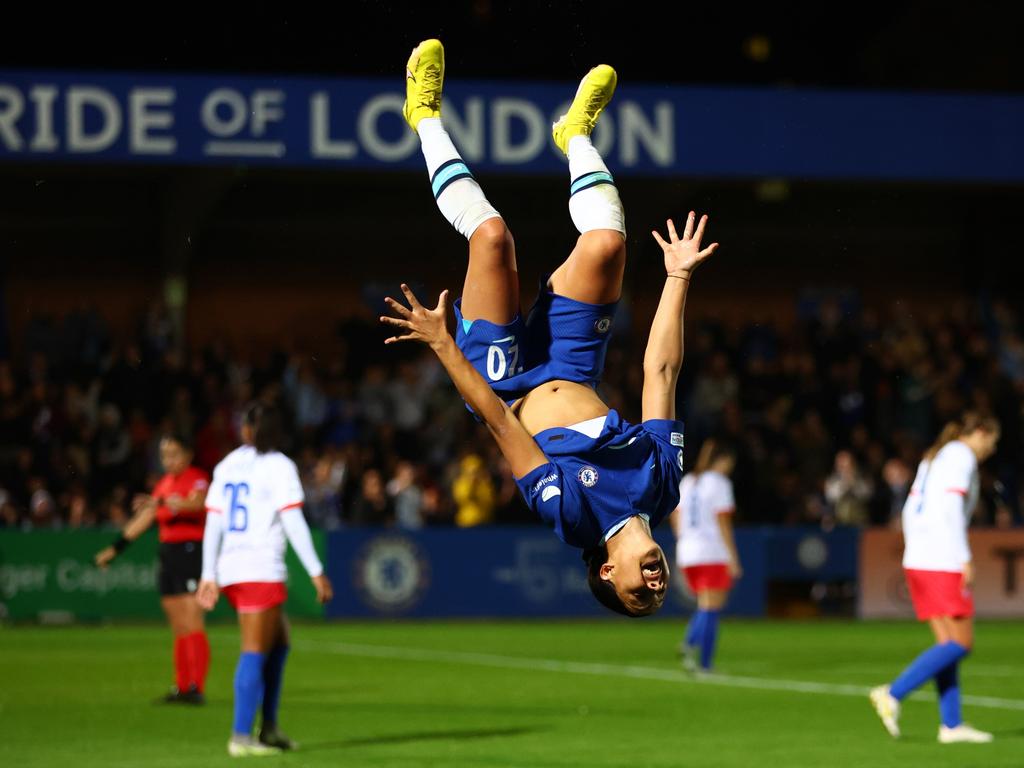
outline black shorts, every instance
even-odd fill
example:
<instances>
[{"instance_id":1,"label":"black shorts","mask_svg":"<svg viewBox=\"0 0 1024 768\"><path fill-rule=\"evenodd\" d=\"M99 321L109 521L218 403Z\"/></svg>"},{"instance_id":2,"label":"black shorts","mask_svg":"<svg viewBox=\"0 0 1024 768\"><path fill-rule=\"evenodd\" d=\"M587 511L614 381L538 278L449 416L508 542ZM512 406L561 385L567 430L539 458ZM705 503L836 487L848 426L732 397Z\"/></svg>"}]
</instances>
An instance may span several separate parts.
<instances>
[{"instance_id":1,"label":"black shorts","mask_svg":"<svg viewBox=\"0 0 1024 768\"><path fill-rule=\"evenodd\" d=\"M159 572L158 583L159 591L162 596L170 596L195 593L201 575L202 559L202 541L189 541L177 543L160 543L159 548Z\"/></svg>"}]
</instances>

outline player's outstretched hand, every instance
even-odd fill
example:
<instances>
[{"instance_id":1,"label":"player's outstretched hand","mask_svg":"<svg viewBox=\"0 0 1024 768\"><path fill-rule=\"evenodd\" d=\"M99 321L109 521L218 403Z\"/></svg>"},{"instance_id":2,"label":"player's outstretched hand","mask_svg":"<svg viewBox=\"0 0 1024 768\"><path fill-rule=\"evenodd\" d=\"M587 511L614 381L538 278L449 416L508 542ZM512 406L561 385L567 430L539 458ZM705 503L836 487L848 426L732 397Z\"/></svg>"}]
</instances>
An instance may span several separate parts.
<instances>
[{"instance_id":1,"label":"player's outstretched hand","mask_svg":"<svg viewBox=\"0 0 1024 768\"><path fill-rule=\"evenodd\" d=\"M316 599L321 604L325 604L333 598L333 587L326 575L322 574L311 579L316 592Z\"/></svg>"},{"instance_id":2,"label":"player's outstretched hand","mask_svg":"<svg viewBox=\"0 0 1024 768\"><path fill-rule=\"evenodd\" d=\"M95 555L94 560L95 565L101 569L105 569L117 556L117 552L113 546L107 546Z\"/></svg>"},{"instance_id":3,"label":"player's outstretched hand","mask_svg":"<svg viewBox=\"0 0 1024 768\"><path fill-rule=\"evenodd\" d=\"M440 295L437 306L431 310L424 307L406 284L402 284L401 289L409 304L409 308L388 296L384 301L398 317L380 316L380 322L401 329L404 333L387 338L385 344L411 340L420 341L436 349L441 344L450 338L446 325L448 291L444 290Z\"/></svg>"},{"instance_id":4,"label":"player's outstretched hand","mask_svg":"<svg viewBox=\"0 0 1024 768\"><path fill-rule=\"evenodd\" d=\"M688 277L700 264L711 256L718 249L718 243L712 243L702 250L701 243L709 216L703 215L695 226L696 213L691 211L688 216L682 238L678 237L673 220L667 220L668 242L656 231L652 231L652 235L664 252L666 273L678 277Z\"/></svg>"},{"instance_id":5,"label":"player's outstretched hand","mask_svg":"<svg viewBox=\"0 0 1024 768\"><path fill-rule=\"evenodd\" d=\"M201 580L196 593L196 598L201 608L207 611L213 610L219 598L219 589L216 583L210 580Z\"/></svg>"}]
</instances>

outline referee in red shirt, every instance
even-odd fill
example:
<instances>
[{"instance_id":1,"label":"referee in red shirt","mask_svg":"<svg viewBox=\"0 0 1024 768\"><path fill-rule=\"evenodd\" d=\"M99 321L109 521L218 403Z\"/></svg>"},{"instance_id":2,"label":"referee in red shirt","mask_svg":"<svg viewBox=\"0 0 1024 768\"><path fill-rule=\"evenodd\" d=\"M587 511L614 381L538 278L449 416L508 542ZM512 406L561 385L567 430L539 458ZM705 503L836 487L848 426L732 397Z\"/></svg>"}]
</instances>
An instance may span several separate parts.
<instances>
[{"instance_id":1,"label":"referee in red shirt","mask_svg":"<svg viewBox=\"0 0 1024 768\"><path fill-rule=\"evenodd\" d=\"M206 472L191 465L193 454L191 443L181 435L165 436L160 443L161 462L166 474L158 481L151 495L138 494L133 501L134 514L114 543L100 551L95 558L97 566L105 567L126 547L156 521L159 528L159 586L162 606L174 634L174 660L177 682L163 700L169 703L204 704L204 684L209 664L210 650L204 627L204 614L194 597L201 573L202 547L205 519L205 501L209 482Z\"/></svg>"}]
</instances>

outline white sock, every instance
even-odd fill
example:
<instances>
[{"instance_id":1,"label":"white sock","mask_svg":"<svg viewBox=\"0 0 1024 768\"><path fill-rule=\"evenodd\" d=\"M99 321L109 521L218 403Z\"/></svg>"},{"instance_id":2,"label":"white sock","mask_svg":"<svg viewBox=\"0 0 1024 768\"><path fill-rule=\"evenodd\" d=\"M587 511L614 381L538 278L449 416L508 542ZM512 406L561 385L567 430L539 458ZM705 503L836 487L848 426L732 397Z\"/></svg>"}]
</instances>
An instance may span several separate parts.
<instances>
[{"instance_id":1,"label":"white sock","mask_svg":"<svg viewBox=\"0 0 1024 768\"><path fill-rule=\"evenodd\" d=\"M568 145L568 154L571 183L569 205L572 221L580 233L601 229L617 230L625 237L624 210L612 177L598 152L593 146L589 136L578 135L571 138Z\"/></svg>"},{"instance_id":2,"label":"white sock","mask_svg":"<svg viewBox=\"0 0 1024 768\"><path fill-rule=\"evenodd\" d=\"M418 124L417 129L431 182L434 196L440 211L456 230L468 239L484 221L500 216L486 198L482 190L459 155L444 127L440 118L422 118Z\"/></svg>"}]
</instances>

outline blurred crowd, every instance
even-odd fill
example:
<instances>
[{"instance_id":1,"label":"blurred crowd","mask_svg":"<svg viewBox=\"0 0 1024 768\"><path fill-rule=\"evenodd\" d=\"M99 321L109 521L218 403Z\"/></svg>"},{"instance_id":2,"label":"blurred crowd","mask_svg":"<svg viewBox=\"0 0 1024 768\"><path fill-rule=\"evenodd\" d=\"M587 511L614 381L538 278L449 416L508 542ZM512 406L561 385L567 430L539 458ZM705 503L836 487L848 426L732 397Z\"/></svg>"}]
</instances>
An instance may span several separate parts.
<instances>
[{"instance_id":1,"label":"blurred crowd","mask_svg":"<svg viewBox=\"0 0 1024 768\"><path fill-rule=\"evenodd\" d=\"M181 352L169 311L154 303L130 339L113 339L100 312L86 307L58 319L40 313L27 325L17 361L0 361L0 527L69 528L121 525L128 519L132 494L149 488L161 474L157 447L162 434L183 434L194 444L195 464L209 471L237 442L242 408L254 399L282 404L290 421L288 453L296 460L303 478L309 523L323 529L376 525L406 527L537 523L522 503L507 466L484 429L472 419L431 353L416 346L384 349L376 322L356 317L338 327L336 348L322 358L294 349L267 350L253 356L219 345ZM977 523L1006 526L1020 522L1024 348L1020 319L1010 305L976 300L937 306L921 316L900 305L864 308L853 295L806 295L799 304L796 322L783 326L768 319L726 320L709 316L689 318L679 411L687 422L686 451L691 462L704 438L714 435L732 440L739 450L734 480L740 523L840 525L887 525L897 520L920 455L944 423L968 407L995 414L1003 425L999 454L984 467ZM639 416L645 328L635 328L626 305L614 331L601 392L627 419Z\"/></svg>"},{"instance_id":2,"label":"blurred crowd","mask_svg":"<svg viewBox=\"0 0 1024 768\"><path fill-rule=\"evenodd\" d=\"M740 460L733 477L741 519L752 522L835 525L896 525L922 453L945 424L969 408L998 417L1003 431L997 455L981 468L981 498L973 524L1009 526L1020 522L1024 375L1024 349L1019 316L1009 304L986 301L937 302L922 313L896 302L887 307L863 307L855 295L807 295L799 302L796 324L784 331L765 321L736 327L704 318L688 348L683 386L688 442L697 444L710 433L730 437L739 447Z\"/></svg>"}]
</instances>

